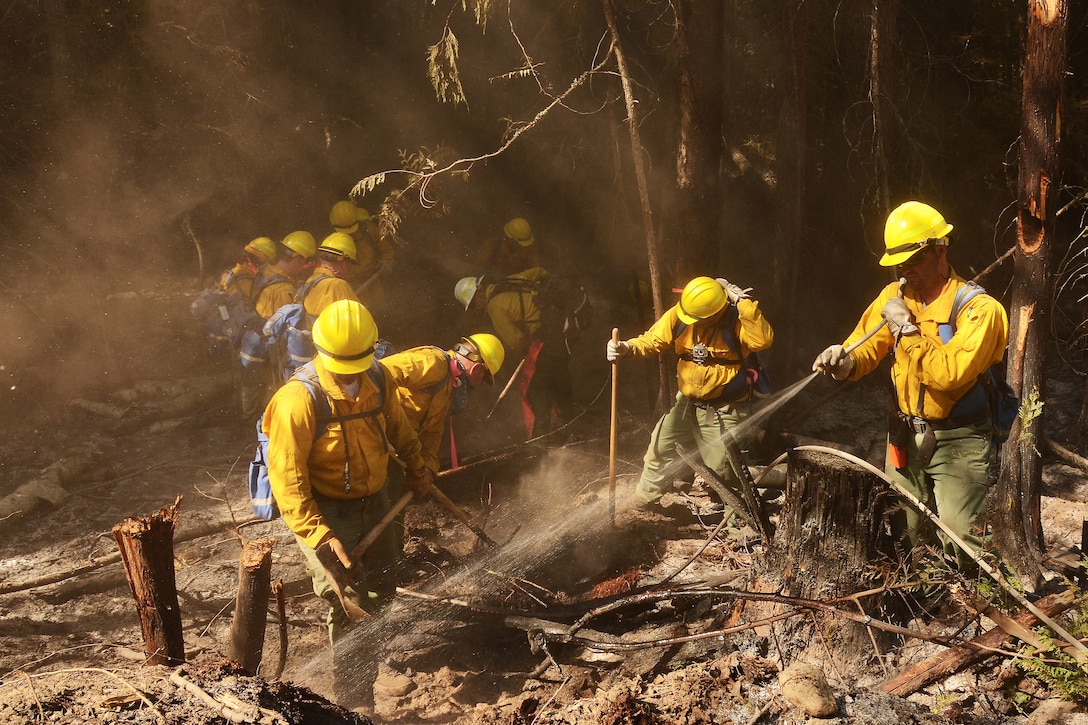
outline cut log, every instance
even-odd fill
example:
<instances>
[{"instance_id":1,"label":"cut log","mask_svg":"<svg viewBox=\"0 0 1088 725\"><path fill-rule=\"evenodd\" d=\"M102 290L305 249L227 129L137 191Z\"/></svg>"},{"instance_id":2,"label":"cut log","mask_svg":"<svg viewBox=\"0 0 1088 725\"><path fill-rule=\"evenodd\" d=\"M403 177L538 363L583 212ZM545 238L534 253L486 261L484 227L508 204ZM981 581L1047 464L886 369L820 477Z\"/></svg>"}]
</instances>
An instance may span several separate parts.
<instances>
[{"instance_id":1,"label":"cut log","mask_svg":"<svg viewBox=\"0 0 1088 725\"><path fill-rule=\"evenodd\" d=\"M175 577L173 549L173 535L181 499L180 495L172 506L164 508L152 516L137 519L129 518L112 529L118 543L130 590L135 600L149 664L174 666L186 662L182 626Z\"/></svg>"},{"instance_id":2,"label":"cut log","mask_svg":"<svg viewBox=\"0 0 1088 725\"><path fill-rule=\"evenodd\" d=\"M748 587L751 591L775 593L818 601L832 600L873 588L872 569L882 561L893 561L895 550L885 523L886 514L897 502L880 480L859 468L829 454L794 450L789 453L785 500L775 536L761 564L752 564L753 580ZM891 644L893 634L868 629L860 622L846 622L815 614L814 618L794 617L775 624L774 636L781 652L790 654L791 660L824 661L834 656L838 667L862 666L864 661L856 653ZM752 602L738 607L733 624L771 618L789 608L773 602ZM865 604L878 619L885 614L881 601L876 597ZM814 621L821 631L813 633Z\"/></svg>"},{"instance_id":3,"label":"cut log","mask_svg":"<svg viewBox=\"0 0 1088 725\"><path fill-rule=\"evenodd\" d=\"M244 546L240 557L238 589L234 617L232 623L229 657L240 665L247 674L256 675L262 660L267 612L271 588L271 554L274 544L273 539L261 539L249 542Z\"/></svg>"},{"instance_id":4,"label":"cut log","mask_svg":"<svg viewBox=\"0 0 1088 725\"><path fill-rule=\"evenodd\" d=\"M995 627L971 641L980 647L948 650L915 665L879 686L880 691L899 696L906 696L916 691L990 656L979 648L997 649L1004 647L1015 638L1012 634ZM1068 589L1048 596L1036 602L1036 606L1048 616L1056 617L1071 607L1077 598L1074 590ZM1024 610L1013 618L1016 623L1026 628L1032 627L1039 621L1031 612Z\"/></svg>"}]
</instances>

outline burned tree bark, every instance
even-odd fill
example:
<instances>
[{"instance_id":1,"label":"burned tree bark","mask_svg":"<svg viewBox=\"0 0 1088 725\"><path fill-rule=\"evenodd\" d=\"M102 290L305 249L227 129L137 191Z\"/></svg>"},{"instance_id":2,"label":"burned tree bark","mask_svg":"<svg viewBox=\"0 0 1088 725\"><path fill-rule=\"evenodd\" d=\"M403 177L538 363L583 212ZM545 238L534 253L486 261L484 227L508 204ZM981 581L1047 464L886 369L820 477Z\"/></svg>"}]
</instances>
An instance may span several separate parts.
<instances>
[{"instance_id":1,"label":"burned tree bark","mask_svg":"<svg viewBox=\"0 0 1088 725\"><path fill-rule=\"evenodd\" d=\"M1041 477L1040 441L1043 430L1043 411L1024 418L1023 411L1034 408L1031 404L1042 400L1048 310L1052 293L1048 269L1057 209L1050 196L1058 187L1062 79L1065 68L1067 10L1065 0L1033 0L1029 1L1028 33L1024 70L1017 235L1017 243L1011 305L1008 381L1022 401L1022 413L1001 453L1002 462L997 491L998 505L994 507L994 544L1025 583L1037 586L1041 583L1040 567L1044 548L1040 513Z\"/></svg>"},{"instance_id":2,"label":"burned tree bark","mask_svg":"<svg viewBox=\"0 0 1088 725\"><path fill-rule=\"evenodd\" d=\"M886 514L897 502L886 486L876 477L829 454L794 450L789 453L786 497L777 532L765 556L765 566L753 567L758 573L749 588L758 592L774 592L794 597L816 600L837 599L872 587L873 565L894 559L895 548L885 525ZM803 658L810 647L831 647L831 654L842 653L857 662L856 653L872 646L877 636L858 623L827 619L821 637L814 637L810 618L793 618L775 625L775 638L784 653L789 651L794 659ZM785 609L782 604L766 603L748 604L743 617L749 621L772 617ZM874 615L882 605L878 602L867 612ZM817 651L810 655L823 659Z\"/></svg>"},{"instance_id":3,"label":"burned tree bark","mask_svg":"<svg viewBox=\"0 0 1088 725\"><path fill-rule=\"evenodd\" d=\"M149 517L138 519L127 519L113 528L113 533L118 543L129 586L135 600L149 663L174 666L186 662L181 619L175 577L173 543L173 534L181 499L180 495L172 505Z\"/></svg>"},{"instance_id":4,"label":"burned tree bark","mask_svg":"<svg viewBox=\"0 0 1088 725\"><path fill-rule=\"evenodd\" d=\"M235 614L232 623L229 657L240 665L247 674L256 675L262 659L267 612L271 588L271 554L274 544L273 539L262 539L249 542L244 546L240 556L239 577Z\"/></svg>"}]
</instances>

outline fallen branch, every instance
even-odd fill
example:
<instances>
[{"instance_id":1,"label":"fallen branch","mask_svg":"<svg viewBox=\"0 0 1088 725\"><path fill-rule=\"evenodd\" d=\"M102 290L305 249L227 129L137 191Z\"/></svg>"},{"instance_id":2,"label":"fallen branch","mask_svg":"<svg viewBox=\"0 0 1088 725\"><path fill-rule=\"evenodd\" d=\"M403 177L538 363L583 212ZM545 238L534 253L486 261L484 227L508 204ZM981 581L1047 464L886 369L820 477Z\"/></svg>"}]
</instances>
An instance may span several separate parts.
<instances>
[{"instance_id":1,"label":"fallen branch","mask_svg":"<svg viewBox=\"0 0 1088 725\"><path fill-rule=\"evenodd\" d=\"M186 678L183 670L178 669L171 674L170 681L180 688L195 696L230 722L239 723L251 723L258 720L257 714L263 716L260 721L275 724L288 725L288 721L279 713L253 704L244 702L232 695L227 695L221 700L213 696L194 682Z\"/></svg>"},{"instance_id":2,"label":"fallen branch","mask_svg":"<svg viewBox=\"0 0 1088 725\"><path fill-rule=\"evenodd\" d=\"M1049 438L1044 438L1044 447L1062 461L1074 467L1080 468L1084 471L1088 472L1088 458L1085 458L1055 442Z\"/></svg>"},{"instance_id":3,"label":"fallen branch","mask_svg":"<svg viewBox=\"0 0 1088 725\"><path fill-rule=\"evenodd\" d=\"M880 685L879 689L884 692L904 697L979 661L996 652L1013 640L1013 636L998 626L971 640L974 646L969 649L957 649L943 652L919 663ZM1043 598L1036 603L1037 607L1051 616L1058 616L1073 606L1077 599L1074 589L1068 589ZM1027 628L1038 623L1038 619L1031 611L1023 610L1013 618L1017 624Z\"/></svg>"}]
</instances>

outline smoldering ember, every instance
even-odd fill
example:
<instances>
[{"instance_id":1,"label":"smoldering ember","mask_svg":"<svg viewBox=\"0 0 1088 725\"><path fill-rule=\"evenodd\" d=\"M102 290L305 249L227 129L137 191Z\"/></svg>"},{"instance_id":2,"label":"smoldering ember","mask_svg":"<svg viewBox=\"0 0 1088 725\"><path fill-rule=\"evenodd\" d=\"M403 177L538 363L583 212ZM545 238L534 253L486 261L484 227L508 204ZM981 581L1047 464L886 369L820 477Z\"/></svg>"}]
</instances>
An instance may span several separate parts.
<instances>
[{"instance_id":1,"label":"smoldering ember","mask_svg":"<svg viewBox=\"0 0 1088 725\"><path fill-rule=\"evenodd\" d=\"M0 723L424 723L470 725L773 723L1088 723L1085 548L1088 544L1088 153L1088 8L1063 0L1004 3L424 2L15 3L0 13L5 114L0 222L0 421Z\"/></svg>"}]
</instances>

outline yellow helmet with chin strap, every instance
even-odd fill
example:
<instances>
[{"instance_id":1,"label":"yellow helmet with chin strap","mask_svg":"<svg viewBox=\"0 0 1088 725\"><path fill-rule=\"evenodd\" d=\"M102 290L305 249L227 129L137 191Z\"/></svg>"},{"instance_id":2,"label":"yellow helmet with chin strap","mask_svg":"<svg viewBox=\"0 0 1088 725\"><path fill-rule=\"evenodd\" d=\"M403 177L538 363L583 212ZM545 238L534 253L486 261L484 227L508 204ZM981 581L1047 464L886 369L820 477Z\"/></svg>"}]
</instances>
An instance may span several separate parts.
<instances>
[{"instance_id":1,"label":"yellow helmet with chin strap","mask_svg":"<svg viewBox=\"0 0 1088 725\"><path fill-rule=\"evenodd\" d=\"M487 333L478 333L461 339L460 343L456 346L455 351L474 362L482 362L488 372L488 382L492 384L505 359L505 350L501 342L495 335Z\"/></svg>"},{"instance_id":2,"label":"yellow helmet with chin strap","mask_svg":"<svg viewBox=\"0 0 1088 725\"><path fill-rule=\"evenodd\" d=\"M931 244L947 244L946 235L954 229L936 209L924 203L916 201L908 201L895 208L887 218L884 236L886 250L879 262L881 266L891 267L902 263L918 252Z\"/></svg>"},{"instance_id":3,"label":"yellow helmet with chin strap","mask_svg":"<svg viewBox=\"0 0 1088 725\"><path fill-rule=\"evenodd\" d=\"M341 232L349 234L354 233L358 228L358 223L360 219L359 211L355 204L349 200L343 200L335 203L331 209L329 216L330 222L336 232Z\"/></svg>"},{"instance_id":4,"label":"yellow helmet with chin strap","mask_svg":"<svg viewBox=\"0 0 1088 725\"><path fill-rule=\"evenodd\" d=\"M244 248L244 252L249 253L263 263L269 263L275 261L277 255L274 241L267 237L259 237L250 241Z\"/></svg>"},{"instance_id":5,"label":"yellow helmet with chin strap","mask_svg":"<svg viewBox=\"0 0 1088 725\"><path fill-rule=\"evenodd\" d=\"M355 263L357 260L357 248L354 240L349 234L341 232L333 232L324 239L317 251L332 253L340 257L348 258Z\"/></svg>"},{"instance_id":6,"label":"yellow helmet with chin strap","mask_svg":"<svg viewBox=\"0 0 1088 725\"><path fill-rule=\"evenodd\" d=\"M285 247L293 253L305 259L310 259L315 256L317 244L312 234L306 231L299 230L291 232L285 236L281 243Z\"/></svg>"},{"instance_id":7,"label":"yellow helmet with chin strap","mask_svg":"<svg viewBox=\"0 0 1088 725\"><path fill-rule=\"evenodd\" d=\"M727 306L729 299L726 291L717 280L704 276L693 278L684 288L677 309L679 319L686 324L691 325L714 316Z\"/></svg>"},{"instance_id":8,"label":"yellow helmet with chin strap","mask_svg":"<svg viewBox=\"0 0 1088 725\"><path fill-rule=\"evenodd\" d=\"M535 241L528 221L523 218L513 218L504 225L504 232L505 236L517 242L520 246L527 247L532 245Z\"/></svg>"},{"instance_id":9,"label":"yellow helmet with chin strap","mask_svg":"<svg viewBox=\"0 0 1088 725\"><path fill-rule=\"evenodd\" d=\"M378 329L370 312L358 301L345 299L331 303L319 315L312 326L312 339L318 355L326 369L336 374L359 374L371 368L378 339Z\"/></svg>"}]
</instances>

